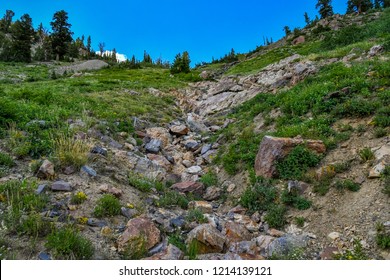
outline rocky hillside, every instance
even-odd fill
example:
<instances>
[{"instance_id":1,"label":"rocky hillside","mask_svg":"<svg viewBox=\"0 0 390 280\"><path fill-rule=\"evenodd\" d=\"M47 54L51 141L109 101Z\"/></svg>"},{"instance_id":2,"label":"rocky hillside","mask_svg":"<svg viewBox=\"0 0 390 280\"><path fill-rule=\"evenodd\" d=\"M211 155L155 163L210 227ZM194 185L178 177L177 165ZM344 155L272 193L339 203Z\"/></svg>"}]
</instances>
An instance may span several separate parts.
<instances>
[{"instance_id":1,"label":"rocky hillside","mask_svg":"<svg viewBox=\"0 0 390 280\"><path fill-rule=\"evenodd\" d=\"M99 64L91 61L80 65L1 65L0 130L0 204L2 224L0 234L1 258L28 259L361 259L389 259L390 235L389 187L390 179L390 111L389 10L355 16L336 16L312 24L269 46L256 49L236 63L204 66L187 75L171 76L167 70L155 69L126 70L114 68L91 71L80 67Z\"/></svg>"}]
</instances>

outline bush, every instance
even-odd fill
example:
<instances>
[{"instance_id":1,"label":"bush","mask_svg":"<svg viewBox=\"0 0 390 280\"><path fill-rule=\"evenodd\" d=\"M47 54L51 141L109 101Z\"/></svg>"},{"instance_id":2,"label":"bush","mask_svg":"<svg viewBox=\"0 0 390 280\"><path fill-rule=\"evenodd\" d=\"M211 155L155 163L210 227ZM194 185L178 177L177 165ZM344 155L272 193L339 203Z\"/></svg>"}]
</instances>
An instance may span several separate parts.
<instances>
[{"instance_id":1,"label":"bush","mask_svg":"<svg viewBox=\"0 0 390 280\"><path fill-rule=\"evenodd\" d=\"M87 197L85 193L80 191L80 192L75 193L77 194L72 195L71 199L71 203L74 204L82 204L86 199L87 201Z\"/></svg>"},{"instance_id":2,"label":"bush","mask_svg":"<svg viewBox=\"0 0 390 280\"><path fill-rule=\"evenodd\" d=\"M139 174L132 173L130 172L128 176L128 181L131 186L143 192L149 192L154 188L159 191L162 191L164 187L162 183L158 181L147 178Z\"/></svg>"},{"instance_id":3,"label":"bush","mask_svg":"<svg viewBox=\"0 0 390 280\"><path fill-rule=\"evenodd\" d=\"M280 205L272 205L267 211L267 213L265 217L265 221L267 222L270 227L280 229L286 224L285 213L286 215L286 209L284 206Z\"/></svg>"},{"instance_id":4,"label":"bush","mask_svg":"<svg viewBox=\"0 0 390 280\"><path fill-rule=\"evenodd\" d=\"M264 211L269 209L275 202L277 198L277 191L275 187L271 185L271 183L269 180L261 178L256 184L247 188L241 196L240 200L240 204L251 212L253 213L257 211Z\"/></svg>"},{"instance_id":5,"label":"bush","mask_svg":"<svg viewBox=\"0 0 390 280\"><path fill-rule=\"evenodd\" d=\"M155 201L156 206L161 207L167 207L178 206L182 208L183 209L187 209L188 207L189 200L186 196L175 191L167 190L167 191L163 193L159 200Z\"/></svg>"},{"instance_id":6,"label":"bush","mask_svg":"<svg viewBox=\"0 0 390 280\"><path fill-rule=\"evenodd\" d=\"M14 166L15 163L14 162L12 158L7 154L0 152L0 168L1 166L6 167L10 167Z\"/></svg>"},{"instance_id":7,"label":"bush","mask_svg":"<svg viewBox=\"0 0 390 280\"><path fill-rule=\"evenodd\" d=\"M357 192L359 189L360 191L360 185L350 180L344 180L342 181L340 180L335 183L336 190L337 189L341 191L344 191L346 189L350 191Z\"/></svg>"},{"instance_id":8,"label":"bush","mask_svg":"<svg viewBox=\"0 0 390 280\"><path fill-rule=\"evenodd\" d=\"M189 211L188 211L187 215L186 220L190 222L196 222L200 224L209 222L208 221L208 220L204 215L199 209L193 209Z\"/></svg>"},{"instance_id":9,"label":"bush","mask_svg":"<svg viewBox=\"0 0 390 280\"><path fill-rule=\"evenodd\" d=\"M354 249L352 250L346 250L346 252L342 254L338 254L334 256L335 260L368 260L368 256L363 252L363 248L359 240L355 240L354 243Z\"/></svg>"},{"instance_id":10,"label":"bush","mask_svg":"<svg viewBox=\"0 0 390 280\"><path fill-rule=\"evenodd\" d=\"M361 160L363 163L369 161L369 160L373 160L375 157L375 156L371 149L367 147L359 151L359 155L361 159Z\"/></svg>"},{"instance_id":11,"label":"bush","mask_svg":"<svg viewBox=\"0 0 390 280\"><path fill-rule=\"evenodd\" d=\"M69 226L58 230L54 230L47 238L46 247L52 250L53 254L56 258L62 259L66 259L87 260L92 258L94 252L94 248L92 242L80 235L80 233L75 229Z\"/></svg>"},{"instance_id":12,"label":"bush","mask_svg":"<svg viewBox=\"0 0 390 280\"><path fill-rule=\"evenodd\" d=\"M316 166L320 161L321 157L312 152L305 147L301 145L296 147L283 159L278 162L276 167L278 172L279 177L283 179L300 180L310 167Z\"/></svg>"},{"instance_id":13,"label":"bush","mask_svg":"<svg viewBox=\"0 0 390 280\"><path fill-rule=\"evenodd\" d=\"M381 223L378 223L376 227L377 231L376 240L377 245L382 249L389 249L390 247L390 234L386 232L385 226Z\"/></svg>"},{"instance_id":14,"label":"bush","mask_svg":"<svg viewBox=\"0 0 390 280\"><path fill-rule=\"evenodd\" d=\"M375 129L374 132L374 137L377 138L381 138L386 136L387 134L387 133L386 129L382 128L383 127L379 127Z\"/></svg>"},{"instance_id":15,"label":"bush","mask_svg":"<svg viewBox=\"0 0 390 280\"><path fill-rule=\"evenodd\" d=\"M301 196L295 191L290 191L290 193L287 189L282 192L281 199L282 203L289 206L293 206L295 208L299 210L305 210L310 208L312 204L311 201L306 200L305 198Z\"/></svg>"},{"instance_id":16,"label":"bush","mask_svg":"<svg viewBox=\"0 0 390 280\"><path fill-rule=\"evenodd\" d=\"M383 184L384 184L383 193L386 194L390 197L390 168L388 165L383 172L382 174Z\"/></svg>"},{"instance_id":17,"label":"bush","mask_svg":"<svg viewBox=\"0 0 390 280\"><path fill-rule=\"evenodd\" d=\"M97 205L94 209L94 216L100 218L106 216L112 216L119 215L121 212L121 206L119 200L114 196L110 194L105 194L98 200Z\"/></svg>"},{"instance_id":18,"label":"bush","mask_svg":"<svg viewBox=\"0 0 390 280\"><path fill-rule=\"evenodd\" d=\"M206 187L216 186L218 183L218 178L214 172L210 171L204 175L200 178L200 182L202 182L205 186Z\"/></svg>"}]
</instances>

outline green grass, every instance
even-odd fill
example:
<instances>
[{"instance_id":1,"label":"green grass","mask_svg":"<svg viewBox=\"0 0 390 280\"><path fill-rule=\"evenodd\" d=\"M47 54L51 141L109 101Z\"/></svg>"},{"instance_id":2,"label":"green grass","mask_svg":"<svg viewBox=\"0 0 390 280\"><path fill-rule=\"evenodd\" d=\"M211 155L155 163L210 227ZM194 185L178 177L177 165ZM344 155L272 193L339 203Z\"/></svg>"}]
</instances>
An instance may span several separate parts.
<instances>
[{"instance_id":1,"label":"green grass","mask_svg":"<svg viewBox=\"0 0 390 280\"><path fill-rule=\"evenodd\" d=\"M186 219L189 222L196 222L200 224L209 222L208 221L208 220L204 215L201 210L197 209L191 209L193 210L189 210L187 214Z\"/></svg>"},{"instance_id":2,"label":"green grass","mask_svg":"<svg viewBox=\"0 0 390 280\"><path fill-rule=\"evenodd\" d=\"M14 166L15 163L14 162L12 158L7 154L0 152L0 167L10 167Z\"/></svg>"},{"instance_id":3,"label":"green grass","mask_svg":"<svg viewBox=\"0 0 390 280\"><path fill-rule=\"evenodd\" d=\"M390 247L390 235L388 231L387 233L385 227L382 223L378 223L376 226L377 233L376 238L376 242L378 246L382 249L389 249Z\"/></svg>"},{"instance_id":4,"label":"green grass","mask_svg":"<svg viewBox=\"0 0 390 280\"><path fill-rule=\"evenodd\" d=\"M251 214L257 211L265 211L269 209L276 201L278 196L276 188L272 184L270 180L260 178L254 185L250 186L245 190L241 196L240 200L240 204L244 207L248 209Z\"/></svg>"},{"instance_id":5,"label":"green grass","mask_svg":"<svg viewBox=\"0 0 390 280\"><path fill-rule=\"evenodd\" d=\"M119 200L114 196L110 194L105 194L98 200L93 212L94 216L98 218L109 216L115 216L120 214L121 210L121 205Z\"/></svg>"},{"instance_id":6,"label":"green grass","mask_svg":"<svg viewBox=\"0 0 390 280\"><path fill-rule=\"evenodd\" d=\"M370 160L373 160L375 157L374 153L370 148L366 147L362 149L358 151L358 153L360 157L362 163L366 162Z\"/></svg>"},{"instance_id":7,"label":"green grass","mask_svg":"<svg viewBox=\"0 0 390 280\"><path fill-rule=\"evenodd\" d=\"M162 182L155 180L153 180L141 175L142 174L129 173L128 176L128 181L130 185L131 186L141 191L142 192L151 192L153 188L157 190L157 191L161 191L165 188Z\"/></svg>"},{"instance_id":8,"label":"green grass","mask_svg":"<svg viewBox=\"0 0 390 280\"><path fill-rule=\"evenodd\" d=\"M218 178L216 174L214 172L210 171L209 171L200 178L200 182L202 182L205 186L206 187L216 186L218 183Z\"/></svg>"},{"instance_id":9,"label":"green grass","mask_svg":"<svg viewBox=\"0 0 390 280\"><path fill-rule=\"evenodd\" d=\"M94 253L94 248L92 242L87 239L80 234L75 228L69 226L60 229L54 230L47 238L46 247L51 250L55 258L59 259L63 259L86 260L91 259Z\"/></svg>"},{"instance_id":10,"label":"green grass","mask_svg":"<svg viewBox=\"0 0 390 280\"><path fill-rule=\"evenodd\" d=\"M360 185L350 180L337 180L335 184L336 189L340 191L344 191L346 189L353 192L356 192L360 190Z\"/></svg>"},{"instance_id":11,"label":"green grass","mask_svg":"<svg viewBox=\"0 0 390 280\"><path fill-rule=\"evenodd\" d=\"M312 202L299 195L296 191L293 191L289 192L288 190L284 190L281 195L281 202L286 205L288 206L292 206L297 209L300 210L305 210L310 208L312 204Z\"/></svg>"}]
</instances>

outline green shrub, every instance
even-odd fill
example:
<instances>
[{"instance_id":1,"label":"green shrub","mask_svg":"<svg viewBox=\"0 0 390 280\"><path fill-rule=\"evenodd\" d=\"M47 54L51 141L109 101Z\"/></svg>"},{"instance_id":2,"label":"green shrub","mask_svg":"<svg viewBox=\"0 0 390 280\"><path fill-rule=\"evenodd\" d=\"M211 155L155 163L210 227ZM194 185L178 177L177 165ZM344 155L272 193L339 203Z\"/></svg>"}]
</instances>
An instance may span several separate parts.
<instances>
[{"instance_id":1,"label":"green shrub","mask_svg":"<svg viewBox=\"0 0 390 280\"><path fill-rule=\"evenodd\" d=\"M280 205L272 205L267 211L267 213L265 217L265 220L271 228L281 229L286 223L285 215L286 213L286 209L284 206Z\"/></svg>"},{"instance_id":2,"label":"green shrub","mask_svg":"<svg viewBox=\"0 0 390 280\"><path fill-rule=\"evenodd\" d=\"M121 205L118 199L114 196L110 194L105 194L97 201L97 205L94 209L94 216L99 218L107 216L112 216L119 215L121 211Z\"/></svg>"},{"instance_id":3,"label":"green shrub","mask_svg":"<svg viewBox=\"0 0 390 280\"><path fill-rule=\"evenodd\" d=\"M348 171L351 167L351 162L349 161L345 161L343 162L332 164L333 167L335 172L338 173L342 173Z\"/></svg>"},{"instance_id":4,"label":"green shrub","mask_svg":"<svg viewBox=\"0 0 390 280\"><path fill-rule=\"evenodd\" d=\"M12 158L7 154L0 152L0 166L7 167L11 167L15 165L15 164Z\"/></svg>"},{"instance_id":5,"label":"green shrub","mask_svg":"<svg viewBox=\"0 0 390 280\"><path fill-rule=\"evenodd\" d=\"M303 227L305 223L305 218L303 217L295 217L294 220L296 225L300 227Z\"/></svg>"},{"instance_id":6,"label":"green shrub","mask_svg":"<svg viewBox=\"0 0 390 280\"><path fill-rule=\"evenodd\" d=\"M369 161L369 160L373 160L375 157L375 156L371 149L367 147L363 148L363 149L359 151L359 155L361 159L361 160L363 163Z\"/></svg>"},{"instance_id":7,"label":"green shrub","mask_svg":"<svg viewBox=\"0 0 390 280\"><path fill-rule=\"evenodd\" d=\"M200 182L202 182L205 186L206 187L216 186L218 183L218 178L216 174L211 171L210 171L204 175L200 178Z\"/></svg>"},{"instance_id":8,"label":"green shrub","mask_svg":"<svg viewBox=\"0 0 390 280\"><path fill-rule=\"evenodd\" d=\"M384 128L390 126L390 106L386 106L388 107L384 107L378 110L374 118L374 122L376 126Z\"/></svg>"},{"instance_id":9,"label":"green shrub","mask_svg":"<svg viewBox=\"0 0 390 280\"><path fill-rule=\"evenodd\" d=\"M156 180L153 180L145 177L140 174L138 174L130 172L128 176L128 181L131 186L143 192L149 192L154 188L159 191L162 191L164 187L162 183Z\"/></svg>"},{"instance_id":10,"label":"green shrub","mask_svg":"<svg viewBox=\"0 0 390 280\"><path fill-rule=\"evenodd\" d=\"M376 242L378 246L382 249L389 249L390 247L390 234L386 232L385 226L381 223L378 223L376 227L377 233L376 238Z\"/></svg>"},{"instance_id":11,"label":"green shrub","mask_svg":"<svg viewBox=\"0 0 390 280\"><path fill-rule=\"evenodd\" d=\"M363 248L359 240L355 240L354 243L354 249L352 250L346 250L346 252L344 253L336 254L334 258L336 260L366 260L370 259L368 257L363 250Z\"/></svg>"},{"instance_id":12,"label":"green shrub","mask_svg":"<svg viewBox=\"0 0 390 280\"><path fill-rule=\"evenodd\" d=\"M190 222L196 222L200 224L209 222L208 221L208 220L204 215L199 209L193 209L189 211L188 211L187 215L186 220Z\"/></svg>"},{"instance_id":13,"label":"green shrub","mask_svg":"<svg viewBox=\"0 0 390 280\"><path fill-rule=\"evenodd\" d=\"M162 195L159 200L155 201L156 206L161 207L167 207L178 206L182 208L183 209L187 209L189 201L187 197L186 196L175 191L167 190Z\"/></svg>"},{"instance_id":14,"label":"green shrub","mask_svg":"<svg viewBox=\"0 0 390 280\"><path fill-rule=\"evenodd\" d=\"M282 192L281 199L282 203L289 206L293 206L293 207L298 209L299 210L305 210L310 208L312 204L311 201L309 201L303 197L298 194L298 192L294 191L290 191L290 193L287 189Z\"/></svg>"},{"instance_id":15,"label":"green shrub","mask_svg":"<svg viewBox=\"0 0 390 280\"><path fill-rule=\"evenodd\" d=\"M384 184L383 193L388 195L390 198L390 168L388 165L384 170L382 174L383 184Z\"/></svg>"},{"instance_id":16,"label":"green shrub","mask_svg":"<svg viewBox=\"0 0 390 280\"><path fill-rule=\"evenodd\" d=\"M240 201L241 205L249 210L249 212L253 213L257 211L263 211L267 210L276 202L277 196L277 191L275 187L271 185L271 181L261 178L256 184L248 187L241 196Z\"/></svg>"},{"instance_id":17,"label":"green shrub","mask_svg":"<svg viewBox=\"0 0 390 280\"><path fill-rule=\"evenodd\" d=\"M359 184L354 182L350 180L338 180L340 181L336 181L335 185L336 189L341 190L339 191L344 191L346 189L353 192L358 192L356 191L360 190L360 186Z\"/></svg>"},{"instance_id":18,"label":"green shrub","mask_svg":"<svg viewBox=\"0 0 390 280\"><path fill-rule=\"evenodd\" d=\"M51 250L54 256L58 259L67 259L86 260L91 259L94 253L94 248L91 241L82 236L77 230L69 226L54 231L48 235L47 240L46 247Z\"/></svg>"},{"instance_id":19,"label":"green shrub","mask_svg":"<svg viewBox=\"0 0 390 280\"><path fill-rule=\"evenodd\" d=\"M316 166L320 161L321 157L312 152L305 147L300 145L294 148L284 159L280 160L277 164L277 169L279 177L283 179L293 179L300 180L310 167Z\"/></svg>"},{"instance_id":20,"label":"green shrub","mask_svg":"<svg viewBox=\"0 0 390 280\"><path fill-rule=\"evenodd\" d=\"M377 138L381 138L386 136L387 134L387 133L386 129L382 128L383 127L379 127L375 129L374 132L374 137Z\"/></svg>"},{"instance_id":21,"label":"green shrub","mask_svg":"<svg viewBox=\"0 0 390 280\"><path fill-rule=\"evenodd\" d=\"M71 199L71 203L74 204L82 204L86 199L87 201L87 197L85 193L80 191L81 192L77 192L77 193L72 195Z\"/></svg>"},{"instance_id":22,"label":"green shrub","mask_svg":"<svg viewBox=\"0 0 390 280\"><path fill-rule=\"evenodd\" d=\"M35 212L30 212L26 217L22 218L17 230L19 234L24 234L35 237L41 237L45 236L49 234L51 229L51 223L47 221L44 220L40 214Z\"/></svg>"}]
</instances>

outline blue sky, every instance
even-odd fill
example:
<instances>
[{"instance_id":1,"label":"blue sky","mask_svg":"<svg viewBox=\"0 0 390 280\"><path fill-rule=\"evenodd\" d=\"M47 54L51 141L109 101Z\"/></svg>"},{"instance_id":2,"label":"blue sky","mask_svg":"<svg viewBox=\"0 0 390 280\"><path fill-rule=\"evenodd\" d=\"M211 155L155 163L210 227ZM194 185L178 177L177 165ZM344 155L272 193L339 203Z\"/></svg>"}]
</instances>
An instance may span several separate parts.
<instances>
[{"instance_id":1,"label":"blue sky","mask_svg":"<svg viewBox=\"0 0 390 280\"><path fill-rule=\"evenodd\" d=\"M41 22L45 27L50 28L50 22L54 13L60 10L68 11L69 19L75 37L91 35L93 48L98 51L98 42L104 42L108 50L116 48L117 52L130 56L135 54L138 59L142 58L145 49L155 59L159 57L171 61L178 52L188 51L193 64L203 61L211 61L212 57L218 58L229 52L233 48L238 52L243 53L252 50L263 43L263 36L276 40L284 36L283 27L287 24L291 29L304 26L304 12L308 12L310 17L314 18L317 13L315 6L317 0L307 0L289 1L285 0L273 1L251 0L201 0L191 1L169 0L113 0L109 1L91 0L1 0L0 5L0 14L4 16L5 10L12 9L15 13L14 21L26 12L31 16L35 27ZM336 13L345 13L347 0L333 0L332 4Z\"/></svg>"}]
</instances>

